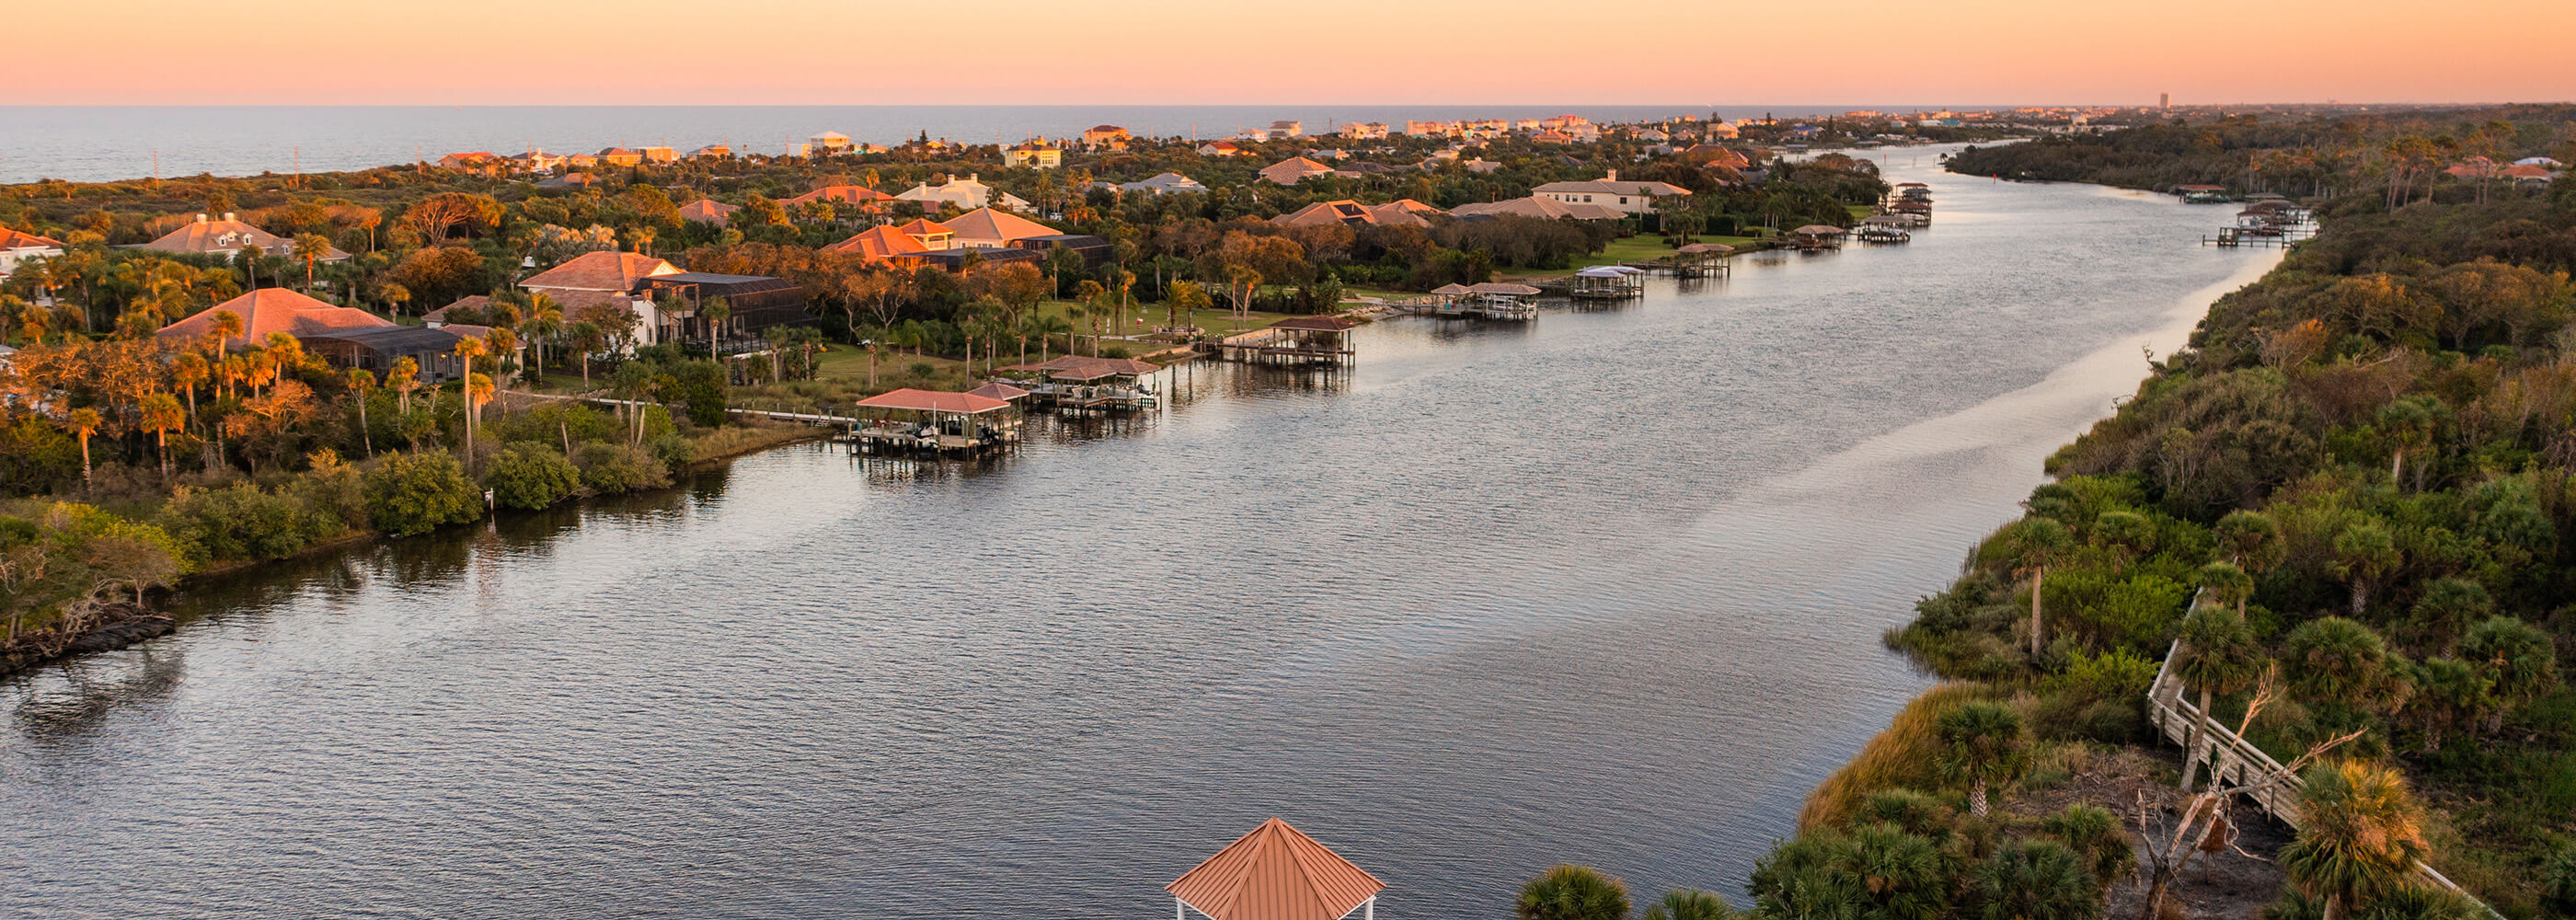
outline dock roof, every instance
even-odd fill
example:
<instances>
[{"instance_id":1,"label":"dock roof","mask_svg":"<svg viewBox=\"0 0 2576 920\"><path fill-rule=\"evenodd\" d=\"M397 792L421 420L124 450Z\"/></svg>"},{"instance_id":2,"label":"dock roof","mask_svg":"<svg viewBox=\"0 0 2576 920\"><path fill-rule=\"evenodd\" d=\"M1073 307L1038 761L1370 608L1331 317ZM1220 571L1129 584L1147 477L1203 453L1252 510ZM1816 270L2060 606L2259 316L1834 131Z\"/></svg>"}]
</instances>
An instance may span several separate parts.
<instances>
[{"instance_id":1,"label":"dock roof","mask_svg":"<svg viewBox=\"0 0 2576 920\"><path fill-rule=\"evenodd\" d=\"M1004 400L966 393L905 388L891 391L861 400L856 404L862 408L937 412L974 415L1008 408L1011 404Z\"/></svg>"},{"instance_id":2,"label":"dock roof","mask_svg":"<svg viewBox=\"0 0 2576 920\"><path fill-rule=\"evenodd\" d=\"M1336 332L1349 330L1361 324L1346 318L1335 316L1288 317L1271 324L1271 328Z\"/></svg>"},{"instance_id":3,"label":"dock roof","mask_svg":"<svg viewBox=\"0 0 2576 920\"><path fill-rule=\"evenodd\" d=\"M1214 920L1341 920L1387 887L1381 881L1275 816L1165 887L1176 899Z\"/></svg>"}]
</instances>

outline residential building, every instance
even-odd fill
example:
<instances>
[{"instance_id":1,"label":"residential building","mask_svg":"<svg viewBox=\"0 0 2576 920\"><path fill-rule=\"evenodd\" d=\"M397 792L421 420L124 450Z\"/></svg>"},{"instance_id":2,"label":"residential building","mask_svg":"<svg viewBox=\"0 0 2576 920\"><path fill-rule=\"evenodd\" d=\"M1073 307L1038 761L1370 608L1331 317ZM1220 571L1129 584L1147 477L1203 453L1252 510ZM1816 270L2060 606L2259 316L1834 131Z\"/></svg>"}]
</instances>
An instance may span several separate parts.
<instances>
[{"instance_id":1,"label":"residential building","mask_svg":"<svg viewBox=\"0 0 2576 920\"><path fill-rule=\"evenodd\" d=\"M1332 167L1307 157L1299 156L1281 161L1257 171L1261 178L1282 185L1294 185L1306 179L1319 175L1328 175L1334 172Z\"/></svg>"},{"instance_id":2,"label":"residential building","mask_svg":"<svg viewBox=\"0 0 2576 920\"><path fill-rule=\"evenodd\" d=\"M846 135L830 131L812 135L807 144L807 151L814 156L827 156L850 152L852 148L851 139Z\"/></svg>"},{"instance_id":3,"label":"residential building","mask_svg":"<svg viewBox=\"0 0 2576 920\"><path fill-rule=\"evenodd\" d=\"M240 319L242 332L225 340L227 348L263 344L270 334L284 332L300 338L335 330L389 327L396 324L367 311L334 305L286 288L259 288L213 306L161 328L155 335L162 339L189 343L200 342L213 332L215 314L228 311Z\"/></svg>"},{"instance_id":4,"label":"residential building","mask_svg":"<svg viewBox=\"0 0 2576 920\"><path fill-rule=\"evenodd\" d=\"M1093 150L1123 150L1131 139L1130 132L1123 127L1105 124L1092 127L1083 132L1081 140L1084 147Z\"/></svg>"},{"instance_id":5,"label":"residential building","mask_svg":"<svg viewBox=\"0 0 2576 920\"><path fill-rule=\"evenodd\" d=\"M1052 169L1062 166L1063 149L1042 141L1032 141L1010 147L1002 151L1004 167L1025 167L1037 169Z\"/></svg>"},{"instance_id":6,"label":"residential building","mask_svg":"<svg viewBox=\"0 0 2576 920\"><path fill-rule=\"evenodd\" d=\"M295 254L294 240L272 234L237 219L235 214L228 212L219 220L211 220L207 214L197 214L194 221L139 247L174 254L232 257L247 247L256 246L264 253L291 256ZM350 258L349 254L329 246L320 261L336 262Z\"/></svg>"},{"instance_id":7,"label":"residential building","mask_svg":"<svg viewBox=\"0 0 2576 920\"><path fill-rule=\"evenodd\" d=\"M1231 141L1220 140L1203 144L1196 148L1196 152L1204 156L1230 156L1245 155L1251 152Z\"/></svg>"},{"instance_id":8,"label":"residential building","mask_svg":"<svg viewBox=\"0 0 2576 920\"><path fill-rule=\"evenodd\" d=\"M489 152L477 151L445 154L437 162L438 167L491 177L501 175L508 168L508 163L504 158Z\"/></svg>"},{"instance_id":9,"label":"residential building","mask_svg":"<svg viewBox=\"0 0 2576 920\"><path fill-rule=\"evenodd\" d=\"M614 167L633 167L643 163L644 155L641 151L628 148L614 147L601 150L596 156L599 163Z\"/></svg>"},{"instance_id":10,"label":"residential building","mask_svg":"<svg viewBox=\"0 0 2576 920\"><path fill-rule=\"evenodd\" d=\"M1137 182L1125 183L1114 186L1121 192L1144 192L1158 195L1183 192L1202 193L1208 191L1206 186L1186 176L1172 172L1165 172Z\"/></svg>"},{"instance_id":11,"label":"residential building","mask_svg":"<svg viewBox=\"0 0 2576 920\"><path fill-rule=\"evenodd\" d=\"M1458 125L1454 122L1426 121L1408 120L1405 124L1403 133L1409 136L1419 137L1432 136L1444 136L1457 133Z\"/></svg>"},{"instance_id":12,"label":"residential building","mask_svg":"<svg viewBox=\"0 0 2576 920\"><path fill-rule=\"evenodd\" d=\"M1342 137L1357 140L1384 139L1389 135L1389 127L1384 122L1351 123L1343 125L1339 132Z\"/></svg>"},{"instance_id":13,"label":"residential building","mask_svg":"<svg viewBox=\"0 0 2576 920\"><path fill-rule=\"evenodd\" d=\"M700 199L680 206L677 213L680 219L712 224L719 227L728 225L731 216L741 210L740 206L728 205L709 199Z\"/></svg>"},{"instance_id":14,"label":"residential building","mask_svg":"<svg viewBox=\"0 0 2576 920\"><path fill-rule=\"evenodd\" d=\"M654 341L685 343L693 349L713 348L727 353L762 348L766 331L783 326L811 325L815 320L806 310L802 288L781 278L697 272L675 272L641 278L634 295L672 308L663 313ZM719 320L703 317L701 308L707 301L720 299L727 307L727 315Z\"/></svg>"},{"instance_id":15,"label":"residential building","mask_svg":"<svg viewBox=\"0 0 2576 920\"><path fill-rule=\"evenodd\" d=\"M916 219L897 228L898 231L912 238L926 251L941 251L953 248L956 231L945 224L925 219Z\"/></svg>"},{"instance_id":16,"label":"residential building","mask_svg":"<svg viewBox=\"0 0 2576 920\"><path fill-rule=\"evenodd\" d=\"M66 246L58 240L0 226L0 278L4 278L12 273L21 262L28 259L57 257L65 254Z\"/></svg>"},{"instance_id":17,"label":"residential building","mask_svg":"<svg viewBox=\"0 0 2576 920\"><path fill-rule=\"evenodd\" d=\"M1637 214L1651 211L1657 199L1691 195L1689 190L1667 183L1649 180L1621 182L1616 170L1610 170L1604 180L1546 183L1533 189L1534 197L1547 198L1571 204L1592 204L1612 208L1623 214Z\"/></svg>"},{"instance_id":18,"label":"residential building","mask_svg":"<svg viewBox=\"0 0 2576 920\"><path fill-rule=\"evenodd\" d=\"M1709 123L1703 132L1704 138L1712 140L1728 140L1737 139L1740 135L1739 127L1719 119Z\"/></svg>"},{"instance_id":19,"label":"residential building","mask_svg":"<svg viewBox=\"0 0 2576 920\"><path fill-rule=\"evenodd\" d=\"M1363 205L1351 200L1339 200L1312 204L1295 212L1272 218L1271 223L1289 227L1342 225L1354 227L1369 225L1424 227L1430 225L1425 216L1442 213L1431 206L1409 199L1378 205Z\"/></svg>"},{"instance_id":20,"label":"residential building","mask_svg":"<svg viewBox=\"0 0 2576 920\"><path fill-rule=\"evenodd\" d=\"M1496 202L1461 204L1449 212L1454 216L1469 219L1502 216L1516 216L1542 219L1621 220L1625 215L1612 207L1587 203L1568 203L1552 198L1533 196Z\"/></svg>"},{"instance_id":21,"label":"residential building","mask_svg":"<svg viewBox=\"0 0 2576 920\"><path fill-rule=\"evenodd\" d=\"M518 286L525 291L548 293L561 307L569 319L582 310L602 305L619 308L633 318L634 325L624 330L610 329L611 334L623 333L634 336L636 344L653 344L666 323L646 289L645 278L681 274L681 269L664 260L634 253L595 250L581 255L521 281Z\"/></svg>"},{"instance_id":22,"label":"residential building","mask_svg":"<svg viewBox=\"0 0 2576 920\"><path fill-rule=\"evenodd\" d=\"M951 248L1002 248L1022 239L1055 236L1061 231L992 207L983 207L941 223L954 234Z\"/></svg>"},{"instance_id":23,"label":"residential building","mask_svg":"<svg viewBox=\"0 0 2576 920\"><path fill-rule=\"evenodd\" d=\"M1264 132L1268 139L1284 139L1302 136L1304 133L1301 121L1291 120L1278 120L1272 122Z\"/></svg>"},{"instance_id":24,"label":"residential building","mask_svg":"<svg viewBox=\"0 0 2576 920\"><path fill-rule=\"evenodd\" d=\"M920 254L931 251L919 239L897 227L877 226L861 232L849 238L822 248L824 252L856 255L869 264L884 264L906 267L918 263Z\"/></svg>"},{"instance_id":25,"label":"residential building","mask_svg":"<svg viewBox=\"0 0 2576 920\"><path fill-rule=\"evenodd\" d=\"M643 161L648 163L665 164L676 162L680 156L669 146L649 146L640 149Z\"/></svg>"},{"instance_id":26,"label":"residential building","mask_svg":"<svg viewBox=\"0 0 2576 920\"><path fill-rule=\"evenodd\" d=\"M936 208L944 205L966 211L998 203L1003 207L1015 210L1026 210L1031 207L1030 203L1016 196L1003 193L979 181L979 176L972 174L964 179L953 178L938 187L923 183L896 195L897 199L921 202L927 207Z\"/></svg>"},{"instance_id":27,"label":"residential building","mask_svg":"<svg viewBox=\"0 0 2576 920\"><path fill-rule=\"evenodd\" d=\"M688 156L692 159L731 159L735 153L729 145L719 144L710 144L691 152Z\"/></svg>"}]
</instances>

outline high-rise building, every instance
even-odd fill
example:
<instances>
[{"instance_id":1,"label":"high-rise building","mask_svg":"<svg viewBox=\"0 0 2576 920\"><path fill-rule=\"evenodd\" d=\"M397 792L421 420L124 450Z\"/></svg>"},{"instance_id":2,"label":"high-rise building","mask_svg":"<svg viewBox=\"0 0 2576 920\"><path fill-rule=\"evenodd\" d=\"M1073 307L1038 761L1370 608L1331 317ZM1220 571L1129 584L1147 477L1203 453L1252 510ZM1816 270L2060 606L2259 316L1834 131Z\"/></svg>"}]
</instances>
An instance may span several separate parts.
<instances>
[{"instance_id":1,"label":"high-rise building","mask_svg":"<svg viewBox=\"0 0 2576 920\"><path fill-rule=\"evenodd\" d=\"M2170 109L2170 93L2160 93L2159 106L2160 109Z\"/></svg>"}]
</instances>

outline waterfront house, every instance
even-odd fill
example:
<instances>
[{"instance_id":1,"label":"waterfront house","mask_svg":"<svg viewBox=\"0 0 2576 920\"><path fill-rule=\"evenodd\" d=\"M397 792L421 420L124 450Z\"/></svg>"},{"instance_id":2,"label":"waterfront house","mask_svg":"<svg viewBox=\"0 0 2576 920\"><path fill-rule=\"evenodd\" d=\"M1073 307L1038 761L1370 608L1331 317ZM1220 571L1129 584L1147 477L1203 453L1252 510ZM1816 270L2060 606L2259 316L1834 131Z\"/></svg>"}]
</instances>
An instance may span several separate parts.
<instances>
[{"instance_id":1,"label":"waterfront house","mask_svg":"<svg viewBox=\"0 0 2576 920\"><path fill-rule=\"evenodd\" d=\"M1014 210L1028 210L1031 206L1029 202L1016 196L999 192L991 186L980 182L977 174L962 179L954 178L939 186L932 186L925 182L896 195L897 199L915 201L935 209L941 206L955 207L960 210L971 210L995 204Z\"/></svg>"},{"instance_id":2,"label":"waterfront house","mask_svg":"<svg viewBox=\"0 0 2576 920\"><path fill-rule=\"evenodd\" d=\"M1625 217L1624 213L1612 208L1592 203L1570 203L1551 198L1532 196L1501 201L1463 204L1449 211L1453 216L1469 219L1514 216L1542 219L1617 220Z\"/></svg>"},{"instance_id":3,"label":"waterfront house","mask_svg":"<svg viewBox=\"0 0 2576 920\"><path fill-rule=\"evenodd\" d=\"M920 262L919 255L931 251L919 239L899 228L887 226L879 226L870 228L842 241L824 247L822 251L859 256L865 263L909 267Z\"/></svg>"},{"instance_id":4,"label":"waterfront house","mask_svg":"<svg viewBox=\"0 0 2576 920\"><path fill-rule=\"evenodd\" d=\"M246 248L256 246L265 254L295 256L295 242L291 239L274 235L237 219L235 213L227 212L217 221L204 214L197 214L193 221L139 247L178 255L221 256L229 260ZM350 258L349 254L326 244L326 251L318 260L328 262L338 262Z\"/></svg>"},{"instance_id":5,"label":"waterfront house","mask_svg":"<svg viewBox=\"0 0 2576 920\"><path fill-rule=\"evenodd\" d=\"M678 216L684 220L711 224L720 227L727 226L732 215L743 209L739 206L729 205L709 199L699 199L680 206L677 210Z\"/></svg>"},{"instance_id":6,"label":"waterfront house","mask_svg":"<svg viewBox=\"0 0 2576 920\"><path fill-rule=\"evenodd\" d=\"M1042 141L1032 141L1006 148L1002 153L1004 167L1024 167L1036 169L1052 169L1062 166L1063 149Z\"/></svg>"},{"instance_id":7,"label":"waterfront house","mask_svg":"<svg viewBox=\"0 0 2576 920\"><path fill-rule=\"evenodd\" d=\"M1533 189L1533 196L1573 204L1592 204L1613 209L1623 214L1637 214L1651 211L1658 199L1689 196L1690 190L1664 182L1648 180L1620 181L1616 169L1608 171L1605 179L1584 181L1546 183Z\"/></svg>"},{"instance_id":8,"label":"waterfront house","mask_svg":"<svg viewBox=\"0 0 2576 920\"><path fill-rule=\"evenodd\" d=\"M853 146L849 136L837 132L826 131L811 136L806 144L803 153L815 156L829 156L850 152Z\"/></svg>"},{"instance_id":9,"label":"waterfront house","mask_svg":"<svg viewBox=\"0 0 2576 920\"><path fill-rule=\"evenodd\" d=\"M1174 172L1165 172L1137 182L1117 184L1116 188L1122 192L1144 192L1158 195L1183 192L1202 193L1207 192L1207 187L1193 179Z\"/></svg>"},{"instance_id":10,"label":"waterfront house","mask_svg":"<svg viewBox=\"0 0 2576 920\"><path fill-rule=\"evenodd\" d=\"M1193 911L1205 920L1374 920L1374 903L1385 884L1346 859L1274 816L1165 887L1175 900L1175 920L1187 920Z\"/></svg>"},{"instance_id":11,"label":"waterfront house","mask_svg":"<svg viewBox=\"0 0 2576 920\"><path fill-rule=\"evenodd\" d=\"M1300 136L1304 134L1301 120L1275 120L1262 132L1269 139L1283 139Z\"/></svg>"},{"instance_id":12,"label":"waterfront house","mask_svg":"<svg viewBox=\"0 0 2576 920\"><path fill-rule=\"evenodd\" d=\"M1095 126L1083 132L1081 140L1084 147L1093 150L1124 150L1131 138L1130 132L1123 127L1103 124Z\"/></svg>"},{"instance_id":13,"label":"waterfront house","mask_svg":"<svg viewBox=\"0 0 2576 920\"><path fill-rule=\"evenodd\" d=\"M228 311L240 319L242 332L224 341L227 348L264 344L268 334L282 332L301 337L339 330L391 327L395 324L368 311L334 305L286 288L260 288L207 308L159 329L156 333L157 338L184 343L202 342L212 331L216 313Z\"/></svg>"},{"instance_id":14,"label":"waterfront house","mask_svg":"<svg viewBox=\"0 0 2576 920\"><path fill-rule=\"evenodd\" d=\"M952 248L1006 248L1018 240L1059 235L1061 231L1005 211L984 207L942 222L953 234Z\"/></svg>"},{"instance_id":15,"label":"waterfront house","mask_svg":"<svg viewBox=\"0 0 2576 920\"><path fill-rule=\"evenodd\" d=\"M645 291L644 279L682 273L679 268L664 260L634 253L597 251L583 254L520 282L518 287L532 293L546 293L560 304L569 319L582 310L599 305L613 306L631 317L629 328L608 330L611 334L632 333L639 344L654 344L656 332L666 325L650 295L638 292Z\"/></svg>"},{"instance_id":16,"label":"waterfront house","mask_svg":"<svg viewBox=\"0 0 2576 920\"><path fill-rule=\"evenodd\" d=\"M418 382L435 385L459 379L465 374L464 362L455 352L457 342L467 334L488 335L488 327L446 325L438 328L387 324L383 326L326 329L297 336L306 350L336 367L363 369L381 379L404 358L413 359Z\"/></svg>"},{"instance_id":17,"label":"waterfront house","mask_svg":"<svg viewBox=\"0 0 2576 920\"><path fill-rule=\"evenodd\" d=\"M1203 144L1196 148L1196 152L1204 156L1230 156L1245 155L1251 152L1234 142L1226 140L1220 140Z\"/></svg>"},{"instance_id":18,"label":"waterfront house","mask_svg":"<svg viewBox=\"0 0 2576 920\"><path fill-rule=\"evenodd\" d=\"M780 278L698 272L677 272L641 277L635 296L665 306L654 341L682 343L693 349L735 352L762 348L766 332L775 327L812 325L816 319L806 312L802 288ZM720 299L728 306L727 315L720 322L702 316L705 303Z\"/></svg>"},{"instance_id":19,"label":"waterfront house","mask_svg":"<svg viewBox=\"0 0 2576 920\"><path fill-rule=\"evenodd\" d=\"M0 226L0 279L9 276L23 260L58 257L66 253L66 244L51 238Z\"/></svg>"},{"instance_id":20,"label":"waterfront house","mask_svg":"<svg viewBox=\"0 0 2576 920\"><path fill-rule=\"evenodd\" d=\"M1263 179L1281 185L1294 185L1306 179L1321 175L1329 175L1335 172L1332 167L1304 156L1297 156L1273 164L1258 171L1258 175Z\"/></svg>"},{"instance_id":21,"label":"waterfront house","mask_svg":"<svg viewBox=\"0 0 2576 920\"><path fill-rule=\"evenodd\" d=\"M1372 121L1364 123L1349 123L1342 126L1339 132L1345 138L1356 140L1373 140L1386 138L1389 133L1389 126L1384 123Z\"/></svg>"},{"instance_id":22,"label":"waterfront house","mask_svg":"<svg viewBox=\"0 0 2576 920\"><path fill-rule=\"evenodd\" d=\"M508 158L513 171L526 174L549 174L565 166L567 158L537 150L531 150L525 153L512 156Z\"/></svg>"},{"instance_id":23,"label":"waterfront house","mask_svg":"<svg viewBox=\"0 0 2576 920\"><path fill-rule=\"evenodd\" d=\"M596 156L598 162L607 166L620 167L633 167L643 163L644 155L641 151L629 148L613 147L602 149Z\"/></svg>"},{"instance_id":24,"label":"waterfront house","mask_svg":"<svg viewBox=\"0 0 2576 920\"><path fill-rule=\"evenodd\" d=\"M1443 212L1417 201L1406 199L1379 205L1365 205L1346 199L1313 204L1294 212L1273 218L1270 222L1282 226L1326 226L1336 224L1355 227L1366 225L1428 227L1427 216Z\"/></svg>"},{"instance_id":25,"label":"waterfront house","mask_svg":"<svg viewBox=\"0 0 2576 920\"><path fill-rule=\"evenodd\" d=\"M678 153L672 148L668 146L647 146L639 150L643 163L666 164L677 162L680 158Z\"/></svg>"},{"instance_id":26,"label":"waterfront house","mask_svg":"<svg viewBox=\"0 0 2576 920\"><path fill-rule=\"evenodd\" d=\"M956 231L945 224L925 219L916 219L896 228L901 232L911 237L926 251L937 251L953 248Z\"/></svg>"},{"instance_id":27,"label":"waterfront house","mask_svg":"<svg viewBox=\"0 0 2576 920\"><path fill-rule=\"evenodd\" d=\"M1409 120L1405 124L1402 133L1412 137L1423 137L1444 136L1456 133L1459 128L1456 122Z\"/></svg>"}]
</instances>

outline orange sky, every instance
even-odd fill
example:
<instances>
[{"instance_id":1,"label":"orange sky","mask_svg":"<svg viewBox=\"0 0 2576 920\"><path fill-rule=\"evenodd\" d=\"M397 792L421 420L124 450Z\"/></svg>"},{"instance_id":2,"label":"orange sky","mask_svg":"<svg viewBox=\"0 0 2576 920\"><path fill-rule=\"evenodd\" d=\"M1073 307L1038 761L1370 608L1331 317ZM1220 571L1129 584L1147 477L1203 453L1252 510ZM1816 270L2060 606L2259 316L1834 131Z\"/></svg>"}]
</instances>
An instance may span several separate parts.
<instances>
[{"instance_id":1,"label":"orange sky","mask_svg":"<svg viewBox=\"0 0 2576 920\"><path fill-rule=\"evenodd\" d=\"M1229 3L1162 0L875 2L868 0L552 0L267 0L247 6L187 0L82 0L15 6L8 15L15 75L8 104L1003 104L1509 103L1860 104L2144 103L2170 91L2177 103L2299 101L2539 101L2576 99L2576 2L2520 3L2494 9L2380 0L2170 0L2150 5L2058 0L1883 0L1734 4L1614 4L1489 0L1309 0Z\"/></svg>"}]
</instances>

